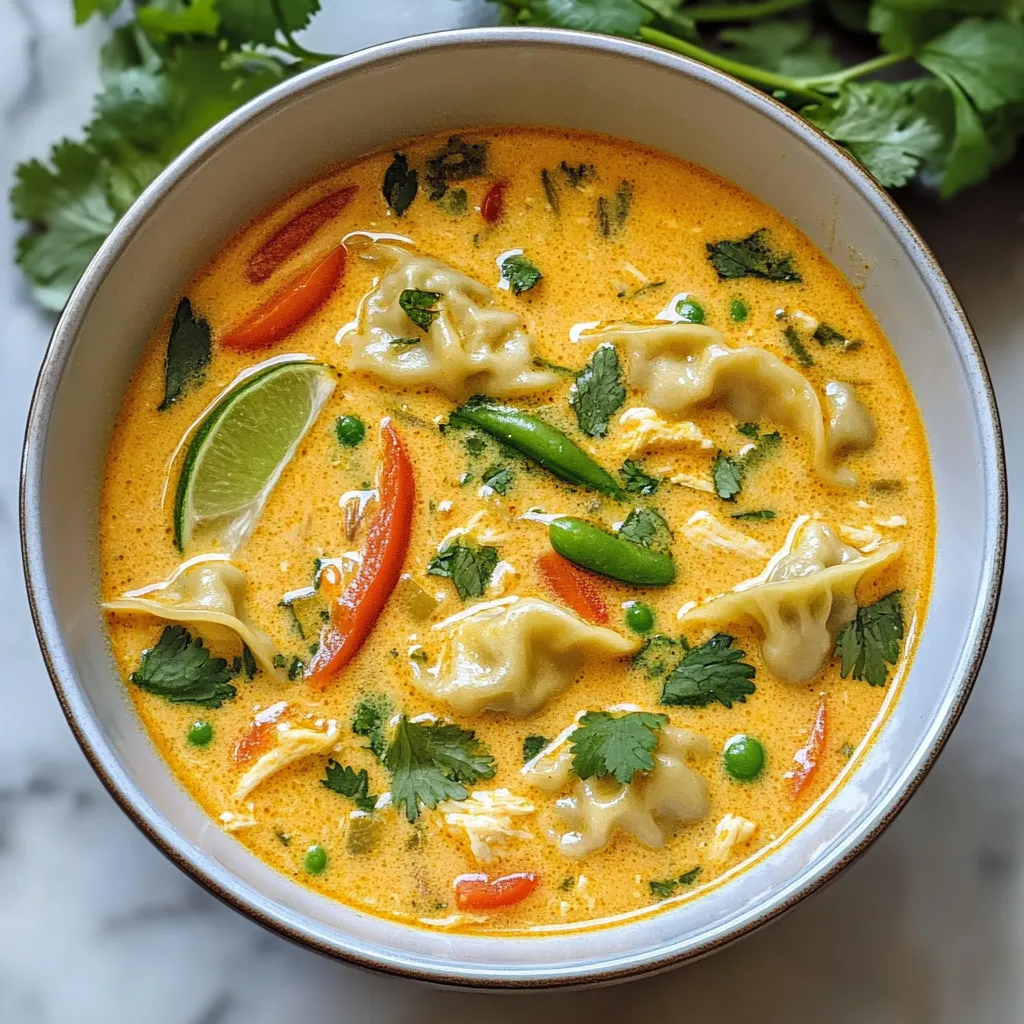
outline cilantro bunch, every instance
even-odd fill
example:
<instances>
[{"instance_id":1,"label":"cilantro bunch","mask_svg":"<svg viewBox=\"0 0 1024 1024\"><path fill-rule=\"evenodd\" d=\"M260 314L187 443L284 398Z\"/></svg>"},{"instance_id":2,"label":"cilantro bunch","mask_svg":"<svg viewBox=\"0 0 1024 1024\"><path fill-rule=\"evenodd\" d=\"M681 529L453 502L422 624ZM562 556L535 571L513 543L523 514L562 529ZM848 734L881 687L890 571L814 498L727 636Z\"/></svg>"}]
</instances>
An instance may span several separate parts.
<instances>
[{"instance_id":1,"label":"cilantro bunch","mask_svg":"<svg viewBox=\"0 0 1024 1024\"><path fill-rule=\"evenodd\" d=\"M1024 126L1024 8L1018 0L628 0L492 0L500 6L502 23L571 28L637 39L678 52L739 77L784 101L848 150L886 187L899 187L917 177L946 197L982 180L1012 156ZM72 0L78 23L98 14L118 25L101 53L102 87L82 139L57 142L45 163L35 159L18 166L11 201L14 217L26 223L16 256L40 304L59 311L91 256L141 191L187 145L237 107L288 76L333 57L309 51L294 39L321 7L318 0L118 0ZM630 204L625 184L603 204L607 233L613 234ZM865 59L845 65L832 50L838 36L845 50L861 49ZM586 174L588 165L562 169L570 183ZM444 165L435 175L442 185L461 170ZM587 423L597 437L604 423L599 415Z\"/></svg>"}]
</instances>

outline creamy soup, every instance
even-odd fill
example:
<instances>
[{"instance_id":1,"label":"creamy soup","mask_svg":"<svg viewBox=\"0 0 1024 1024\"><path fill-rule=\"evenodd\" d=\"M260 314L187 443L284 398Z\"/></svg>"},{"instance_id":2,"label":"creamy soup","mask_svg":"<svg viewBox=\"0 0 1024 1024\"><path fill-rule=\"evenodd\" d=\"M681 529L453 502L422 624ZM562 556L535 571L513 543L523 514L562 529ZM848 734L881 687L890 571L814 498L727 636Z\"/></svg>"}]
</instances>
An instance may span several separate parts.
<instances>
[{"instance_id":1,"label":"creamy soup","mask_svg":"<svg viewBox=\"0 0 1024 1024\"><path fill-rule=\"evenodd\" d=\"M927 603L934 546L934 505L927 446L916 405L894 353L853 287L797 229L752 196L697 166L627 142L574 132L505 128L414 140L333 171L254 219L197 274L151 338L125 396L108 453L100 521L103 594L114 654L142 721L178 779L214 819L259 858L299 883L356 908L424 927L495 932L564 928L687 902L783 841L837 786L878 729L906 671Z\"/></svg>"}]
</instances>

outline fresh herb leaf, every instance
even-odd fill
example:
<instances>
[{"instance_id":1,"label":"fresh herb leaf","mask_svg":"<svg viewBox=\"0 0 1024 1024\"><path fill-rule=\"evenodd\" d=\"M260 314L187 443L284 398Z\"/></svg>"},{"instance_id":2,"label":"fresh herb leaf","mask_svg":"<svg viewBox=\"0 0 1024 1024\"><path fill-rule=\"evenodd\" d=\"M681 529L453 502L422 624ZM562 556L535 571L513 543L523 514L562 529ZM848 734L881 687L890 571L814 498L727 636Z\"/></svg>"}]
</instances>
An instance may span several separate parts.
<instances>
[{"instance_id":1,"label":"fresh herb leaf","mask_svg":"<svg viewBox=\"0 0 1024 1024\"><path fill-rule=\"evenodd\" d=\"M320 10L320 0L216 0L216 6L220 15L222 32L232 41L261 43L271 45L277 41L279 29L291 33L297 32L307 27L313 15Z\"/></svg>"},{"instance_id":2,"label":"fresh herb leaf","mask_svg":"<svg viewBox=\"0 0 1024 1024\"><path fill-rule=\"evenodd\" d=\"M575 411L579 428L586 435L592 437L605 437L608 431L609 419L625 402L627 393L622 381L619 359L615 346L604 344L597 348L586 365L577 376L571 390L569 401Z\"/></svg>"},{"instance_id":3,"label":"fresh herb leaf","mask_svg":"<svg viewBox=\"0 0 1024 1024\"><path fill-rule=\"evenodd\" d=\"M369 794L369 779L366 769L361 769L358 773L351 767L341 765L332 759L328 761L325 771L326 777L321 781L321 785L330 790L353 801L358 809L369 812L375 808L377 798Z\"/></svg>"},{"instance_id":4,"label":"fresh herb leaf","mask_svg":"<svg viewBox=\"0 0 1024 1024\"><path fill-rule=\"evenodd\" d=\"M293 656L288 665L287 674L287 678L291 681L295 681L301 677L305 669L305 664L298 656Z\"/></svg>"},{"instance_id":5,"label":"fresh herb leaf","mask_svg":"<svg viewBox=\"0 0 1024 1024\"><path fill-rule=\"evenodd\" d=\"M689 648L684 638L674 639L662 634L655 634L648 639L640 650L632 658L632 666L645 672L651 680L655 680L667 675Z\"/></svg>"},{"instance_id":6,"label":"fresh herb leaf","mask_svg":"<svg viewBox=\"0 0 1024 1024\"><path fill-rule=\"evenodd\" d=\"M741 434L756 442L760 437L760 429L758 423L748 422L737 424L736 430Z\"/></svg>"},{"instance_id":7,"label":"fresh herb leaf","mask_svg":"<svg viewBox=\"0 0 1024 1024\"><path fill-rule=\"evenodd\" d=\"M540 174L541 182L547 204L552 212L558 216L560 213L560 201L557 187L551 172L546 168L541 170Z\"/></svg>"},{"instance_id":8,"label":"fresh herb leaf","mask_svg":"<svg viewBox=\"0 0 1024 1024\"><path fill-rule=\"evenodd\" d=\"M533 25L558 27L616 35L634 38L641 27L652 19L651 12L634 0L516 0L510 6L515 10L517 22Z\"/></svg>"},{"instance_id":9,"label":"fresh herb leaf","mask_svg":"<svg viewBox=\"0 0 1024 1024\"><path fill-rule=\"evenodd\" d=\"M787 344L800 365L806 368L812 366L814 362L813 358L801 339L795 327L788 325L785 328L783 333Z\"/></svg>"},{"instance_id":10,"label":"fresh herb leaf","mask_svg":"<svg viewBox=\"0 0 1024 1024\"><path fill-rule=\"evenodd\" d=\"M427 332L441 311L434 306L441 297L439 293L415 289L404 289L399 296L399 305L414 324Z\"/></svg>"},{"instance_id":11,"label":"fresh herb leaf","mask_svg":"<svg viewBox=\"0 0 1024 1024\"><path fill-rule=\"evenodd\" d=\"M286 665L286 661L284 655L280 653L276 653L272 659L272 663L275 668L284 668Z\"/></svg>"},{"instance_id":12,"label":"fresh herb leaf","mask_svg":"<svg viewBox=\"0 0 1024 1024\"><path fill-rule=\"evenodd\" d=\"M530 761L540 753L551 742L549 738L538 735L531 735L524 738L522 749L522 758L524 764Z\"/></svg>"},{"instance_id":13,"label":"fresh herb leaf","mask_svg":"<svg viewBox=\"0 0 1024 1024\"><path fill-rule=\"evenodd\" d=\"M747 277L753 277L776 282L799 283L802 279L793 262L793 254L774 250L769 233L764 227L743 238L736 240L724 240L714 243L706 243L708 258L721 280L731 280Z\"/></svg>"},{"instance_id":14,"label":"fresh herb leaf","mask_svg":"<svg viewBox=\"0 0 1024 1024\"><path fill-rule=\"evenodd\" d=\"M304 640L306 639L305 633L303 627L293 603L291 602L282 601L278 603L278 607L283 609L289 621L289 625L298 638Z\"/></svg>"},{"instance_id":15,"label":"fresh herb leaf","mask_svg":"<svg viewBox=\"0 0 1024 1024\"><path fill-rule=\"evenodd\" d=\"M576 371L568 367L552 363L541 358L535 357L532 362L535 367L542 369L546 369L554 373L565 376L575 376Z\"/></svg>"},{"instance_id":16,"label":"fresh herb leaf","mask_svg":"<svg viewBox=\"0 0 1024 1024\"><path fill-rule=\"evenodd\" d=\"M388 344L393 347L409 347L417 345L421 343L422 339L415 337L397 337L389 340Z\"/></svg>"},{"instance_id":17,"label":"fresh herb leaf","mask_svg":"<svg viewBox=\"0 0 1024 1024\"><path fill-rule=\"evenodd\" d=\"M427 573L445 578L451 579L460 598L464 601L470 597L478 598L484 594L498 561L497 548L488 546L476 547L456 543L450 544L429 562Z\"/></svg>"},{"instance_id":18,"label":"fresh herb leaf","mask_svg":"<svg viewBox=\"0 0 1024 1024\"><path fill-rule=\"evenodd\" d=\"M573 166L563 160L558 167L570 186L576 189L580 189L587 183L598 176L594 164L582 163Z\"/></svg>"},{"instance_id":19,"label":"fresh herb leaf","mask_svg":"<svg viewBox=\"0 0 1024 1024\"><path fill-rule=\"evenodd\" d=\"M731 518L738 520L751 521L770 521L775 519L777 515L775 511L767 509L762 509L732 514Z\"/></svg>"},{"instance_id":20,"label":"fresh herb leaf","mask_svg":"<svg viewBox=\"0 0 1024 1024\"><path fill-rule=\"evenodd\" d=\"M697 866L684 873L676 878L649 881L649 887L651 894L661 900L671 897L682 886L692 885L701 872L701 868Z\"/></svg>"},{"instance_id":21,"label":"fresh herb leaf","mask_svg":"<svg viewBox=\"0 0 1024 1024\"><path fill-rule=\"evenodd\" d=\"M746 703L746 696L755 693L756 687L751 681L755 675L755 668L741 660L747 655L743 650L733 647L734 638L720 632L701 646L688 650L681 661L666 679L661 699L663 704L693 707L703 707L715 701L730 709L734 702Z\"/></svg>"},{"instance_id":22,"label":"fresh herb leaf","mask_svg":"<svg viewBox=\"0 0 1024 1024\"><path fill-rule=\"evenodd\" d=\"M418 190L418 171L409 167L407 156L396 151L391 162L385 173L382 186L382 193L388 206L401 218L415 198Z\"/></svg>"},{"instance_id":23,"label":"fresh herb leaf","mask_svg":"<svg viewBox=\"0 0 1024 1024\"><path fill-rule=\"evenodd\" d=\"M589 711L580 718L578 727L571 734L573 770L580 779L601 778L611 774L622 784L632 783L635 773L650 771L654 768L653 754L658 742L657 732L669 721L666 715L641 712L632 712L619 716L604 712Z\"/></svg>"},{"instance_id":24,"label":"fresh herb leaf","mask_svg":"<svg viewBox=\"0 0 1024 1024\"><path fill-rule=\"evenodd\" d=\"M847 759L851 758L856 749L849 743L845 743L840 747L839 752L843 757Z\"/></svg>"},{"instance_id":25,"label":"fresh herb leaf","mask_svg":"<svg viewBox=\"0 0 1024 1024\"><path fill-rule=\"evenodd\" d=\"M837 636L836 655L841 658L841 677L867 681L872 686L884 687L887 681L889 665L895 665L899 658L904 634L904 624L902 608L902 592L897 589L872 604L858 609L856 616Z\"/></svg>"},{"instance_id":26,"label":"fresh herb leaf","mask_svg":"<svg viewBox=\"0 0 1024 1024\"><path fill-rule=\"evenodd\" d=\"M649 496L655 493L661 481L656 477L651 476L644 472L642 464L635 460L626 460L619 471L624 482L625 490L631 493L637 493L643 496Z\"/></svg>"},{"instance_id":27,"label":"fresh herb leaf","mask_svg":"<svg viewBox=\"0 0 1024 1024\"><path fill-rule=\"evenodd\" d=\"M596 209L599 233L604 237L609 238L614 237L622 231L628 218L633 196L633 187L630 182L624 180L619 185L613 197L609 198L600 195L597 200Z\"/></svg>"},{"instance_id":28,"label":"fresh herb leaf","mask_svg":"<svg viewBox=\"0 0 1024 1024\"><path fill-rule=\"evenodd\" d=\"M185 391L202 380L211 357L211 330L207 320L194 317L190 300L185 297L180 300L170 329L165 359L165 392L163 401L158 407L158 411L163 411L180 398Z\"/></svg>"},{"instance_id":29,"label":"fresh herb leaf","mask_svg":"<svg viewBox=\"0 0 1024 1024\"><path fill-rule=\"evenodd\" d=\"M513 470L508 467L502 467L496 465L485 471L482 477L482 483L504 497L507 492L508 488L511 484L513 477Z\"/></svg>"},{"instance_id":30,"label":"fresh herb leaf","mask_svg":"<svg viewBox=\"0 0 1024 1024\"><path fill-rule=\"evenodd\" d=\"M450 182L461 181L481 176L486 172L487 162L487 142L468 143L458 136L448 138L446 145L426 159L425 177L429 190L429 198L434 201L440 200L447 190Z\"/></svg>"},{"instance_id":31,"label":"fresh herb leaf","mask_svg":"<svg viewBox=\"0 0 1024 1024\"><path fill-rule=\"evenodd\" d=\"M843 67L832 53L832 40L826 35L812 36L810 22L806 20L780 20L759 21L747 27L725 29L718 34L718 40L733 45L727 52L730 59L794 78L823 76Z\"/></svg>"},{"instance_id":32,"label":"fresh herb leaf","mask_svg":"<svg viewBox=\"0 0 1024 1024\"><path fill-rule=\"evenodd\" d=\"M439 201L439 205L451 216L463 216L467 214L468 210L468 195L464 188L448 190Z\"/></svg>"},{"instance_id":33,"label":"fresh herb leaf","mask_svg":"<svg viewBox=\"0 0 1024 1024\"><path fill-rule=\"evenodd\" d=\"M511 292L517 296L531 289L542 279L543 275L539 270L528 258L521 254L517 254L508 257L501 263L501 275L509 284Z\"/></svg>"},{"instance_id":34,"label":"fresh herb leaf","mask_svg":"<svg viewBox=\"0 0 1024 1024\"><path fill-rule=\"evenodd\" d=\"M369 740L370 751L379 759L383 758L388 745L387 732L388 721L392 713L392 704L384 694L371 694L363 697L356 707L352 722L352 730L354 734L365 737Z\"/></svg>"},{"instance_id":35,"label":"fresh herb leaf","mask_svg":"<svg viewBox=\"0 0 1024 1024\"><path fill-rule=\"evenodd\" d=\"M464 443L467 450L471 455L480 455L486 450L487 444L486 439L478 434L469 434L465 439Z\"/></svg>"},{"instance_id":36,"label":"fresh herb leaf","mask_svg":"<svg viewBox=\"0 0 1024 1024\"><path fill-rule=\"evenodd\" d=\"M744 470L744 466L741 459L731 457L719 451L712 466L712 478L717 496L726 501L733 501L742 489Z\"/></svg>"},{"instance_id":37,"label":"fresh herb leaf","mask_svg":"<svg viewBox=\"0 0 1024 1024\"><path fill-rule=\"evenodd\" d=\"M558 886L559 890L564 892L568 892L575 886L577 881L576 877L572 875L568 875L562 879Z\"/></svg>"},{"instance_id":38,"label":"fresh herb leaf","mask_svg":"<svg viewBox=\"0 0 1024 1024\"><path fill-rule=\"evenodd\" d=\"M248 645L244 644L241 657L241 666L246 678L250 680L254 678L258 669L254 656Z\"/></svg>"},{"instance_id":39,"label":"fresh herb leaf","mask_svg":"<svg viewBox=\"0 0 1024 1024\"><path fill-rule=\"evenodd\" d=\"M839 347L846 351L857 349L863 345L863 340L852 340L827 323L821 322L814 331L813 338L823 347Z\"/></svg>"},{"instance_id":40,"label":"fresh herb leaf","mask_svg":"<svg viewBox=\"0 0 1024 1024\"><path fill-rule=\"evenodd\" d=\"M672 541L672 534L667 522L657 511L649 508L634 508L629 514L618 532L619 537L655 551L664 553L671 551Z\"/></svg>"},{"instance_id":41,"label":"fresh herb leaf","mask_svg":"<svg viewBox=\"0 0 1024 1024\"><path fill-rule=\"evenodd\" d=\"M782 437L778 432L774 431L766 434L757 434L753 435L754 446L741 457L744 473L753 471L767 458L777 453L782 443Z\"/></svg>"},{"instance_id":42,"label":"fresh herb leaf","mask_svg":"<svg viewBox=\"0 0 1024 1024\"><path fill-rule=\"evenodd\" d=\"M131 674L131 681L141 689L175 703L193 704L209 708L219 708L223 702L236 696L236 689L229 681L233 674L225 659L211 657L199 636L193 638L187 629L179 625L170 625L165 627L156 645L143 653L139 668Z\"/></svg>"},{"instance_id":43,"label":"fresh herb leaf","mask_svg":"<svg viewBox=\"0 0 1024 1024\"><path fill-rule=\"evenodd\" d=\"M396 807L404 807L408 821L415 822L418 817L420 805L432 809L443 799L462 800L469 796L464 784L493 777L495 773L494 759L472 731L462 729L455 724L414 722L402 715L382 761L392 777L391 796Z\"/></svg>"},{"instance_id":44,"label":"fresh herb leaf","mask_svg":"<svg viewBox=\"0 0 1024 1024\"><path fill-rule=\"evenodd\" d=\"M679 876L679 883L684 886L691 885L701 873L701 866L695 866L695 867L684 873Z\"/></svg>"}]
</instances>

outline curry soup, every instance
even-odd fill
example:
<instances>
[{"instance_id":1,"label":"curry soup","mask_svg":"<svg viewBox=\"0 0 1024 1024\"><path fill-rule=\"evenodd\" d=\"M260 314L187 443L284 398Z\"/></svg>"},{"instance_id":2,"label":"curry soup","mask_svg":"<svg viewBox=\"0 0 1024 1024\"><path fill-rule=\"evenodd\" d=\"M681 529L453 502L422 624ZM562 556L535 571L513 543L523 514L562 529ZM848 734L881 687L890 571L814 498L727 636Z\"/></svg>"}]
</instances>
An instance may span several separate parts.
<instances>
[{"instance_id":1,"label":"curry soup","mask_svg":"<svg viewBox=\"0 0 1024 1024\"><path fill-rule=\"evenodd\" d=\"M142 720L176 776L209 814L261 859L302 884L358 909L422 926L493 932L573 926L687 900L792 830L870 740L907 666L929 593L935 515L926 441L913 397L891 348L851 285L802 234L766 205L703 169L628 142L572 132L509 128L424 139L366 157L298 191L248 225L197 275L151 339L128 388L109 449L100 516L102 584L114 654Z\"/></svg>"}]
</instances>

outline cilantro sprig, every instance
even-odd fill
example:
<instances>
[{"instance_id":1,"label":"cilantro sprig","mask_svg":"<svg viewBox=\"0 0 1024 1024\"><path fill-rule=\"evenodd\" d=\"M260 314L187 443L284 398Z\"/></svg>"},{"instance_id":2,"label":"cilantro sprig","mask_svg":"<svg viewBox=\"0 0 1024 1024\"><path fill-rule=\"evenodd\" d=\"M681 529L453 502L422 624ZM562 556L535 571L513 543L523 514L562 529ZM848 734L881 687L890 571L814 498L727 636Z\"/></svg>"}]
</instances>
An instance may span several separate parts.
<instances>
[{"instance_id":1,"label":"cilantro sprig","mask_svg":"<svg viewBox=\"0 0 1024 1024\"><path fill-rule=\"evenodd\" d=\"M872 604L858 609L855 618L837 636L836 655L841 658L841 675L844 679L851 675L855 680L865 680L872 686L886 686L889 665L895 665L899 658L904 634L904 624L902 608L902 592L898 590L889 593Z\"/></svg>"},{"instance_id":2,"label":"cilantro sprig","mask_svg":"<svg viewBox=\"0 0 1024 1024\"><path fill-rule=\"evenodd\" d=\"M570 392L569 400L575 412L580 430L589 437L605 437L608 431L610 417L624 404L626 397L617 350L610 344L602 344L595 351L586 365L577 376Z\"/></svg>"},{"instance_id":3,"label":"cilantro sprig","mask_svg":"<svg viewBox=\"0 0 1024 1024\"><path fill-rule=\"evenodd\" d=\"M353 801L358 810L371 811L375 808L377 798L369 793L369 779L366 769L362 769L357 772L349 766L344 766L333 760L329 760L325 769L325 778L320 782L324 787Z\"/></svg>"},{"instance_id":4,"label":"cilantro sprig","mask_svg":"<svg viewBox=\"0 0 1024 1024\"><path fill-rule=\"evenodd\" d=\"M477 547L453 542L431 560L427 569L428 574L450 579L454 585L459 596L463 601L471 597L477 598L482 596L490 582L498 561L498 553L497 548L490 546Z\"/></svg>"},{"instance_id":5,"label":"cilantro sprig","mask_svg":"<svg viewBox=\"0 0 1024 1024\"><path fill-rule=\"evenodd\" d=\"M588 711L580 719L578 726L571 735L573 771L581 779L611 775L622 784L631 784L636 773L650 771L654 768L653 754L658 742L658 733L669 720L666 715L643 712L632 712L617 716L607 712Z\"/></svg>"},{"instance_id":6,"label":"cilantro sprig","mask_svg":"<svg viewBox=\"0 0 1024 1024\"><path fill-rule=\"evenodd\" d=\"M139 668L131 674L131 681L141 689L175 703L191 704L209 708L219 708L224 702L236 697L236 688L228 681L235 675L225 659L212 657L199 637L193 637L189 631L180 625L170 625L165 627L156 645L143 653Z\"/></svg>"},{"instance_id":7,"label":"cilantro sprig","mask_svg":"<svg viewBox=\"0 0 1024 1024\"><path fill-rule=\"evenodd\" d=\"M720 632L701 646L687 650L682 659L665 680L661 700L662 704L695 707L703 707L716 701L729 709L734 702L745 703L746 697L757 691L754 684L755 668L742 660L746 655L743 650L733 646L735 638Z\"/></svg>"}]
</instances>

